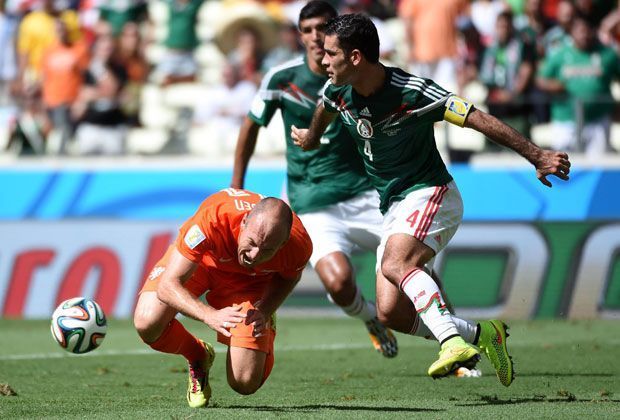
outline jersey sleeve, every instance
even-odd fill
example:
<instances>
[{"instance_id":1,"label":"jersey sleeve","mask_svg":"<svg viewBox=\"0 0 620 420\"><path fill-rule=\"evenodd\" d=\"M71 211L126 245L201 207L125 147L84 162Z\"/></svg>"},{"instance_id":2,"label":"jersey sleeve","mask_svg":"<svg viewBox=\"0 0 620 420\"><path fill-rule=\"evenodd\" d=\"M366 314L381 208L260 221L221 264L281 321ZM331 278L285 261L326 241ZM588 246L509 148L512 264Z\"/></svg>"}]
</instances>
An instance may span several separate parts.
<instances>
[{"instance_id":1,"label":"jersey sleeve","mask_svg":"<svg viewBox=\"0 0 620 420\"><path fill-rule=\"evenodd\" d=\"M262 81L258 91L254 97L248 116L253 121L262 126L267 126L271 120L276 111L280 106L282 92L278 87L278 73L274 68L272 70L266 73Z\"/></svg>"},{"instance_id":2,"label":"jersey sleeve","mask_svg":"<svg viewBox=\"0 0 620 420\"><path fill-rule=\"evenodd\" d=\"M453 123L452 115L447 113L451 103L452 98L456 98L455 95L444 89L430 79L425 79L414 76L410 76L406 81L401 79L400 83L403 83L405 87L409 89L410 94L415 95L412 100L415 105L414 112L419 122L424 123L433 123L445 120ZM469 111L469 107L463 116L463 122Z\"/></svg>"},{"instance_id":3,"label":"jersey sleeve","mask_svg":"<svg viewBox=\"0 0 620 420\"><path fill-rule=\"evenodd\" d=\"M306 266L312 254L313 248L312 242L308 234L299 219L295 217L294 225L287 247L290 254L286 266L279 274L286 279L292 279L297 277L303 270Z\"/></svg>"},{"instance_id":4,"label":"jersey sleeve","mask_svg":"<svg viewBox=\"0 0 620 420\"><path fill-rule=\"evenodd\" d=\"M180 228L175 244L178 251L185 257L195 263L199 263L203 255L210 247L210 241L208 237L208 233L206 219L206 214L202 208L184 223Z\"/></svg>"},{"instance_id":5,"label":"jersey sleeve","mask_svg":"<svg viewBox=\"0 0 620 420\"><path fill-rule=\"evenodd\" d=\"M338 88L333 85L329 79L323 88L323 92L322 96L323 104L326 110L333 113L339 112L338 111L337 99L338 95Z\"/></svg>"}]
</instances>

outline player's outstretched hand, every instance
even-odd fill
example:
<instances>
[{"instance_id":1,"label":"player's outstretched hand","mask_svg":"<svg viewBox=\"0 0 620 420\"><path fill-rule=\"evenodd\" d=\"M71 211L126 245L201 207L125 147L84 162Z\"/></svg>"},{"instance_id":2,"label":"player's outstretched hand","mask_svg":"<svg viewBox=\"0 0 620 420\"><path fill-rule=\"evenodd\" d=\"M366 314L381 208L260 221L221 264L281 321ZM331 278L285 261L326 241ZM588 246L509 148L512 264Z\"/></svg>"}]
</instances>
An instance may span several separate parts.
<instances>
[{"instance_id":1,"label":"player's outstretched hand","mask_svg":"<svg viewBox=\"0 0 620 420\"><path fill-rule=\"evenodd\" d=\"M303 150L307 150L312 149L308 143L308 129L304 129L298 128L292 124L291 129L291 137L295 145L300 146Z\"/></svg>"},{"instance_id":2,"label":"player's outstretched hand","mask_svg":"<svg viewBox=\"0 0 620 420\"><path fill-rule=\"evenodd\" d=\"M248 315L245 321L246 325L254 324L253 333L254 337L261 336L263 332L267 326L267 318L263 312L259 309L248 309Z\"/></svg>"},{"instance_id":3,"label":"player's outstretched hand","mask_svg":"<svg viewBox=\"0 0 620 420\"><path fill-rule=\"evenodd\" d=\"M571 164L568 156L566 153L549 150L543 150L534 163L536 170L537 177L546 187L552 187L551 182L547 178L548 175L553 175L565 181L569 179L569 176Z\"/></svg>"},{"instance_id":4,"label":"player's outstretched hand","mask_svg":"<svg viewBox=\"0 0 620 420\"><path fill-rule=\"evenodd\" d=\"M244 321L247 315L241 312L242 306L229 306L215 311L207 323L212 329L228 337L232 335L229 330L236 327L237 324Z\"/></svg>"}]
</instances>

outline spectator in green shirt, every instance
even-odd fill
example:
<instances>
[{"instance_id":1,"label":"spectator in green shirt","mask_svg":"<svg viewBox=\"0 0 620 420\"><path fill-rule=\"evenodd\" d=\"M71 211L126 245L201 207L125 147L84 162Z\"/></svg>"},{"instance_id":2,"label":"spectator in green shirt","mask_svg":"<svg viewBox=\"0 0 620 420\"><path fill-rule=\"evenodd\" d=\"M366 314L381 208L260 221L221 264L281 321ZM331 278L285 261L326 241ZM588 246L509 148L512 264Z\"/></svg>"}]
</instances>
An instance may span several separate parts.
<instances>
[{"instance_id":1,"label":"spectator in green shirt","mask_svg":"<svg viewBox=\"0 0 620 420\"><path fill-rule=\"evenodd\" d=\"M175 83L194 81L198 69L194 54L194 50L199 44L196 28L199 10L204 0L165 0L169 10L168 25L168 34L164 41L167 52L155 69L153 75L154 80L164 86Z\"/></svg>"},{"instance_id":2,"label":"spectator in green shirt","mask_svg":"<svg viewBox=\"0 0 620 420\"><path fill-rule=\"evenodd\" d=\"M147 14L147 4L145 0L102 0L99 6L99 19L108 23L111 27L113 36L118 37L121 33L123 28L126 24L131 22L138 23L146 20Z\"/></svg>"},{"instance_id":3,"label":"spectator in green shirt","mask_svg":"<svg viewBox=\"0 0 620 420\"><path fill-rule=\"evenodd\" d=\"M589 155L601 155L608 149L611 116L614 106L610 86L612 81L620 76L620 60L613 49L601 45L595 37L595 30L585 16L577 14L571 28L572 44L565 46L553 54L544 62L537 80L539 87L554 96L551 108L551 118L554 125L554 147L560 147L571 150L583 150Z\"/></svg>"},{"instance_id":4,"label":"spectator in green shirt","mask_svg":"<svg viewBox=\"0 0 620 420\"><path fill-rule=\"evenodd\" d=\"M486 51L483 57L480 73L480 79L488 89L487 104L489 108L489 113L499 118L527 136L529 131L529 109L526 98L527 91L531 84L534 72L536 54L532 45L525 42L523 36L514 29L512 12L505 11L499 14L496 24L496 38Z\"/></svg>"},{"instance_id":5,"label":"spectator in green shirt","mask_svg":"<svg viewBox=\"0 0 620 420\"><path fill-rule=\"evenodd\" d=\"M570 0L563 0L558 3L556 20L557 24L550 29L544 34L543 41L543 46L545 55L550 55L558 49L563 47L566 45L571 43L570 30L575 12L575 8L573 2Z\"/></svg>"}]
</instances>

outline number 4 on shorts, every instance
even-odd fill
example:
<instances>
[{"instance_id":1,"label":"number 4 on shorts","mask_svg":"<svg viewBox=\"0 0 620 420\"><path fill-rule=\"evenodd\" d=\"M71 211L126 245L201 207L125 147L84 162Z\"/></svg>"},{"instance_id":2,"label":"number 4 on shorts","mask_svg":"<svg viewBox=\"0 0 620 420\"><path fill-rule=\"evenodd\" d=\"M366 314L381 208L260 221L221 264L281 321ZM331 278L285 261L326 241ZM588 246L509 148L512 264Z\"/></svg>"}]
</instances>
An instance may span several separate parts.
<instances>
[{"instance_id":1,"label":"number 4 on shorts","mask_svg":"<svg viewBox=\"0 0 620 420\"><path fill-rule=\"evenodd\" d=\"M411 215L407 216L409 217L405 220L410 223L410 227L413 228L417 220L419 214L419 210L415 210Z\"/></svg>"}]
</instances>

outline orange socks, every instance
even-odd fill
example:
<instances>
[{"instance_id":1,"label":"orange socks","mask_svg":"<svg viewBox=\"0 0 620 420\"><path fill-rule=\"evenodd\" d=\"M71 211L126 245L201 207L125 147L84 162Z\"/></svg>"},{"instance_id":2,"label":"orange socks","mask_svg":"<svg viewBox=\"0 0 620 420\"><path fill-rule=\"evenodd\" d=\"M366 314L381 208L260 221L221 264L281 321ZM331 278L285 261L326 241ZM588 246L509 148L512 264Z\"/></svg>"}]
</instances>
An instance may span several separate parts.
<instances>
[{"instance_id":1,"label":"orange socks","mask_svg":"<svg viewBox=\"0 0 620 420\"><path fill-rule=\"evenodd\" d=\"M183 355L190 363L205 359L206 353L205 348L199 340L187 331L181 323L174 318L158 339L154 342L150 343L145 343L155 350L166 353Z\"/></svg>"}]
</instances>

